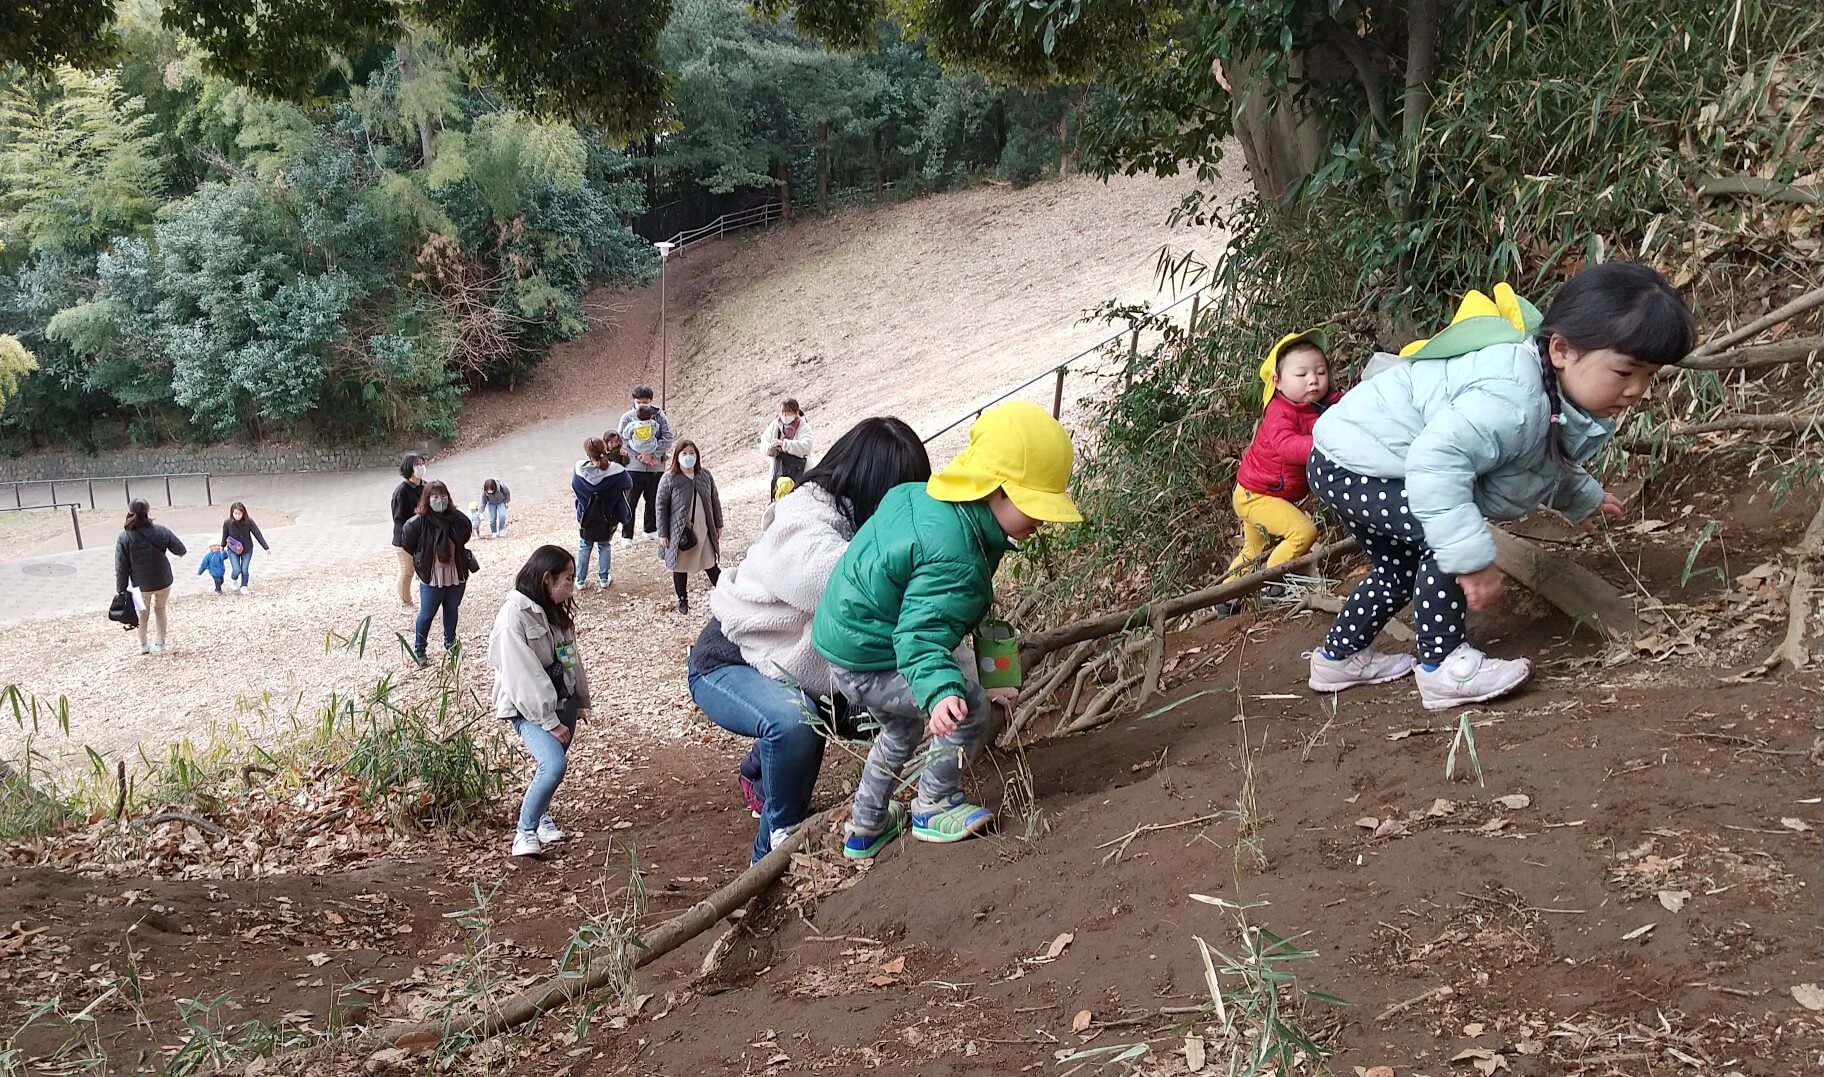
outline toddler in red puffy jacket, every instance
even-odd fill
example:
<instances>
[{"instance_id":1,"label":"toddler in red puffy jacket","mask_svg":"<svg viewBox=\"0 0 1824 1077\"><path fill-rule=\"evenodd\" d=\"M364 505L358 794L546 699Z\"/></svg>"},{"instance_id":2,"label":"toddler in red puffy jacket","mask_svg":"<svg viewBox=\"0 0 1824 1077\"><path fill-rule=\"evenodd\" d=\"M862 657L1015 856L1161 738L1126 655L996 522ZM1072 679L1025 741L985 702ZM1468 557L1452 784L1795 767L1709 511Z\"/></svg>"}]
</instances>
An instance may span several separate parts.
<instances>
[{"instance_id":1,"label":"toddler in red puffy jacket","mask_svg":"<svg viewBox=\"0 0 1824 1077\"><path fill-rule=\"evenodd\" d=\"M1240 461L1232 506L1242 525L1241 547L1231 565L1230 578L1261 567L1259 559L1274 538L1279 540L1265 560L1265 567L1276 566L1303 555L1316 543L1316 523L1297 505L1308 493L1306 470L1312 449L1312 429L1323 410L1341 396L1331 391L1325 341L1316 329L1284 336L1269 351L1259 371L1263 387L1264 414L1253 439Z\"/></svg>"}]
</instances>

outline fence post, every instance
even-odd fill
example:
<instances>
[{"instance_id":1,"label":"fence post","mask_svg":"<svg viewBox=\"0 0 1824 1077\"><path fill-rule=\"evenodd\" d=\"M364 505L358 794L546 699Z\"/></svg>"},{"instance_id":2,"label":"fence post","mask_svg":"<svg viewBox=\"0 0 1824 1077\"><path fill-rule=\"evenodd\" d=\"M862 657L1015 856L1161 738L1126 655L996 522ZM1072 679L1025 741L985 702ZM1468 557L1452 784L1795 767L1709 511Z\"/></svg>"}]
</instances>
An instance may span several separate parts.
<instances>
[{"instance_id":1,"label":"fence post","mask_svg":"<svg viewBox=\"0 0 1824 1077\"><path fill-rule=\"evenodd\" d=\"M211 473L204 473L206 500L206 505L213 506L211 478Z\"/></svg>"},{"instance_id":2,"label":"fence post","mask_svg":"<svg viewBox=\"0 0 1824 1077\"><path fill-rule=\"evenodd\" d=\"M1066 374L1066 367L1061 365L1057 368L1052 413L1054 419L1061 419L1061 410Z\"/></svg>"},{"instance_id":3,"label":"fence post","mask_svg":"<svg viewBox=\"0 0 1824 1077\"><path fill-rule=\"evenodd\" d=\"M164 479L167 496L167 508L172 507L173 503L171 483L171 479L168 474Z\"/></svg>"},{"instance_id":4,"label":"fence post","mask_svg":"<svg viewBox=\"0 0 1824 1077\"><path fill-rule=\"evenodd\" d=\"M92 510L96 508L93 482L92 478L87 480L88 496L89 503Z\"/></svg>"},{"instance_id":5,"label":"fence post","mask_svg":"<svg viewBox=\"0 0 1824 1077\"><path fill-rule=\"evenodd\" d=\"M1194 336L1200 309L1201 292L1193 294L1187 330L1187 336Z\"/></svg>"},{"instance_id":6,"label":"fence post","mask_svg":"<svg viewBox=\"0 0 1824 1077\"><path fill-rule=\"evenodd\" d=\"M132 499L130 493L130 477L122 477L123 487L123 491L125 502L130 508Z\"/></svg>"},{"instance_id":7,"label":"fence post","mask_svg":"<svg viewBox=\"0 0 1824 1077\"><path fill-rule=\"evenodd\" d=\"M14 484L15 493L16 507L22 508L22 503L21 484ZM55 499L53 495L53 503Z\"/></svg>"},{"instance_id":8,"label":"fence post","mask_svg":"<svg viewBox=\"0 0 1824 1077\"><path fill-rule=\"evenodd\" d=\"M1135 324L1130 339L1129 356L1130 362L1137 359L1138 342L1140 333L1140 326Z\"/></svg>"},{"instance_id":9,"label":"fence post","mask_svg":"<svg viewBox=\"0 0 1824 1077\"><path fill-rule=\"evenodd\" d=\"M74 534L77 548L80 551L84 548L80 528L78 506L72 502L69 506Z\"/></svg>"}]
</instances>

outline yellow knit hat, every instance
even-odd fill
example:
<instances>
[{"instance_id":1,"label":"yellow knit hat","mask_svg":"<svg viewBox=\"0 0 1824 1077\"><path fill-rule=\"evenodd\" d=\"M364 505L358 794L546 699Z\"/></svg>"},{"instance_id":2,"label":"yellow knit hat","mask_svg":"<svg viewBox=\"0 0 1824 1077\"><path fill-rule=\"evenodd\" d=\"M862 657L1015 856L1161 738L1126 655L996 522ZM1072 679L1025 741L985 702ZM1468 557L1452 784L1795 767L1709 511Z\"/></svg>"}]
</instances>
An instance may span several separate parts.
<instances>
[{"instance_id":1,"label":"yellow knit hat","mask_svg":"<svg viewBox=\"0 0 1824 1077\"><path fill-rule=\"evenodd\" d=\"M1068 432L1043 409L1029 402L1013 401L986 410L971 427L967 447L927 482L927 492L936 500L955 502L978 501L1000 488L1020 511L1036 520L1060 523L1079 523L1083 518L1067 492L1074 454Z\"/></svg>"},{"instance_id":2,"label":"yellow knit hat","mask_svg":"<svg viewBox=\"0 0 1824 1077\"><path fill-rule=\"evenodd\" d=\"M1263 386L1262 407L1270 403L1275 391L1275 379L1280 359L1286 349L1297 343L1311 343L1327 355L1329 350L1327 339L1320 329L1314 328L1300 332L1290 333L1281 337L1268 352L1259 370L1259 377Z\"/></svg>"}]
</instances>

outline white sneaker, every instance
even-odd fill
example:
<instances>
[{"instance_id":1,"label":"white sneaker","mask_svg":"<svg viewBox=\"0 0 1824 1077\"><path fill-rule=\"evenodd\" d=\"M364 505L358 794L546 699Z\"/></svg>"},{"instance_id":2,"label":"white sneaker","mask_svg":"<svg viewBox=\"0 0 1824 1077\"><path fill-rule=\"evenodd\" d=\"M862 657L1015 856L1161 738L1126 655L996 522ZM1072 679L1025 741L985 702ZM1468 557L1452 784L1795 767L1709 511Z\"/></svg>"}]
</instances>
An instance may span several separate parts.
<instances>
[{"instance_id":1,"label":"white sneaker","mask_svg":"<svg viewBox=\"0 0 1824 1077\"><path fill-rule=\"evenodd\" d=\"M557 826L551 815L546 814L541 819L536 832L537 843L541 845L548 845L564 840L567 836L566 832Z\"/></svg>"},{"instance_id":2,"label":"white sneaker","mask_svg":"<svg viewBox=\"0 0 1824 1077\"><path fill-rule=\"evenodd\" d=\"M250 594L250 588L243 584L239 589L239 595L246 596Z\"/></svg>"},{"instance_id":3,"label":"white sneaker","mask_svg":"<svg viewBox=\"0 0 1824 1077\"><path fill-rule=\"evenodd\" d=\"M152 644L152 649L151 653L156 654L164 654L166 651L166 645L164 641L158 641Z\"/></svg>"},{"instance_id":4,"label":"white sneaker","mask_svg":"<svg viewBox=\"0 0 1824 1077\"><path fill-rule=\"evenodd\" d=\"M613 578L610 574L608 577L598 580L600 590L606 591L612 583Z\"/></svg>"},{"instance_id":5,"label":"white sneaker","mask_svg":"<svg viewBox=\"0 0 1824 1077\"><path fill-rule=\"evenodd\" d=\"M1530 677L1530 660L1492 658L1467 643L1462 643L1432 672L1420 667L1414 673L1423 706L1431 710L1439 710L1486 701L1509 693L1520 687Z\"/></svg>"},{"instance_id":6,"label":"white sneaker","mask_svg":"<svg viewBox=\"0 0 1824 1077\"><path fill-rule=\"evenodd\" d=\"M142 655L150 655L152 651L149 643L141 643L139 646L139 653Z\"/></svg>"},{"instance_id":7,"label":"white sneaker","mask_svg":"<svg viewBox=\"0 0 1824 1077\"><path fill-rule=\"evenodd\" d=\"M1342 659L1330 659L1320 648L1309 653L1310 667L1308 685L1312 690L1322 692L1338 692L1352 687L1383 683L1404 677L1414 669L1416 662L1410 654L1390 655L1366 649Z\"/></svg>"},{"instance_id":8,"label":"white sneaker","mask_svg":"<svg viewBox=\"0 0 1824 1077\"><path fill-rule=\"evenodd\" d=\"M769 848L776 848L784 842L793 832L793 828L776 828L771 831L769 837Z\"/></svg>"},{"instance_id":9,"label":"white sneaker","mask_svg":"<svg viewBox=\"0 0 1824 1077\"><path fill-rule=\"evenodd\" d=\"M533 857L540 855L542 848L538 833L534 831L518 830L512 845L511 856L518 857L524 856Z\"/></svg>"}]
</instances>

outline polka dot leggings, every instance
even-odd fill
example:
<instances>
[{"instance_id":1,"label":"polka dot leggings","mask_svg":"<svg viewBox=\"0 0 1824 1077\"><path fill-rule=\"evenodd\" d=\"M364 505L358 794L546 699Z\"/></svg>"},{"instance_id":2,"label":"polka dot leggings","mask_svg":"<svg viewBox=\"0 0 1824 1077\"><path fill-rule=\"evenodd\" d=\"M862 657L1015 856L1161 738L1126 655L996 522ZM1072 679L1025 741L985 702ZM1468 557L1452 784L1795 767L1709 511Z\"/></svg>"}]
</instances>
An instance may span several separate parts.
<instances>
[{"instance_id":1,"label":"polka dot leggings","mask_svg":"<svg viewBox=\"0 0 1824 1077\"><path fill-rule=\"evenodd\" d=\"M1355 588L1325 638L1322 649L1333 658L1345 658L1368 647L1393 615L1410 601L1414 602L1418 658L1426 664L1438 664L1464 641L1467 602L1454 576L1441 570L1424 542L1422 527L1410 512L1403 481L1357 475L1314 452L1307 467L1311 490L1339 515L1372 562L1372 572Z\"/></svg>"}]
</instances>

